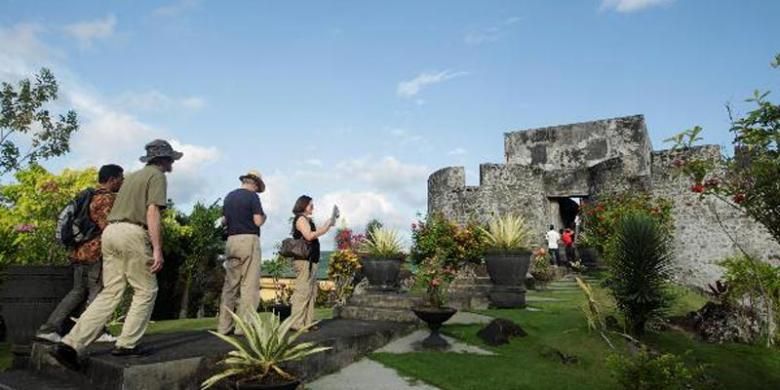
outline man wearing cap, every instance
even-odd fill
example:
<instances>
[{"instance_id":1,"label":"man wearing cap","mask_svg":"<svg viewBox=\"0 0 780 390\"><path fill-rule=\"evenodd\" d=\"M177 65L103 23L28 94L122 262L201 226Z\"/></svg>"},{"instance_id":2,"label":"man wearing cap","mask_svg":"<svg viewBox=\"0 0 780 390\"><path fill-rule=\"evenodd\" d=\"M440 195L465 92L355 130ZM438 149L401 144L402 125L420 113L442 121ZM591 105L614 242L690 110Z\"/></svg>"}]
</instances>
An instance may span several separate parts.
<instances>
[{"instance_id":1,"label":"man wearing cap","mask_svg":"<svg viewBox=\"0 0 780 390\"><path fill-rule=\"evenodd\" d=\"M239 331L234 326L234 322L228 310L235 311L238 305L237 314L243 318L247 318L256 311L260 301L260 271L261 255L259 235L261 226L265 223L266 218L258 194L265 191L265 184L259 172L251 171L239 177L241 184L240 188L232 191L225 198L223 206L223 221L226 225L228 238L227 240L225 265L226 273L222 291L217 331L222 334Z\"/></svg>"},{"instance_id":2,"label":"man wearing cap","mask_svg":"<svg viewBox=\"0 0 780 390\"><path fill-rule=\"evenodd\" d=\"M102 234L103 274L103 289L80 317L75 326L51 354L61 363L71 369L79 369L79 356L100 334L119 303L128 284L133 288L133 297L123 326L112 354L118 356L137 355L142 353L137 344L145 332L153 309L158 288L155 274L162 269L164 260L162 249L161 226L161 210L167 206L167 183L165 173L171 172L174 161L179 160L183 154L174 150L169 143L163 140L155 140L146 145L146 155L139 159L147 166L127 176L108 217L109 224Z\"/></svg>"}]
</instances>

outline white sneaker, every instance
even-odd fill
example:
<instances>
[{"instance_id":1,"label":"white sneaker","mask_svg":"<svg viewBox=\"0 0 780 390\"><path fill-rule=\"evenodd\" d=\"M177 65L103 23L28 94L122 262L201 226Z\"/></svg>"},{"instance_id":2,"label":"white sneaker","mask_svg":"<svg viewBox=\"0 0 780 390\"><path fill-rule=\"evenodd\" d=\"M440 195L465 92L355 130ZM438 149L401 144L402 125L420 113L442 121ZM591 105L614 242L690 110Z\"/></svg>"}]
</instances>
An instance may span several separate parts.
<instances>
[{"instance_id":1,"label":"white sneaker","mask_svg":"<svg viewBox=\"0 0 780 390\"><path fill-rule=\"evenodd\" d=\"M54 332L50 332L52 333L40 333L36 334L35 338L41 340L48 341L54 343L60 343L62 339L62 337L58 334Z\"/></svg>"},{"instance_id":2,"label":"white sneaker","mask_svg":"<svg viewBox=\"0 0 780 390\"><path fill-rule=\"evenodd\" d=\"M116 342L117 338L108 333L103 333L96 341L96 342L101 343L112 343Z\"/></svg>"}]
</instances>

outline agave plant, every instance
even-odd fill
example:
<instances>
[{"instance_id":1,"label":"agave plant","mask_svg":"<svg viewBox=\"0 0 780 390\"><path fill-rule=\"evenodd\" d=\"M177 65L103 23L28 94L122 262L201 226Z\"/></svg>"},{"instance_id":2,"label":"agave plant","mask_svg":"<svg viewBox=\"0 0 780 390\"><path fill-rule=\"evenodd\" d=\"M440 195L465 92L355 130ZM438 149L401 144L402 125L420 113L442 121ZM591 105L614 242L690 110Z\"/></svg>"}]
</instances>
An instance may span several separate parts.
<instances>
[{"instance_id":1,"label":"agave plant","mask_svg":"<svg viewBox=\"0 0 780 390\"><path fill-rule=\"evenodd\" d=\"M509 214L500 217L496 217L490 220L486 229L480 228L485 235L488 246L500 250L524 250L528 248L530 241L531 231L523 217Z\"/></svg>"},{"instance_id":2,"label":"agave plant","mask_svg":"<svg viewBox=\"0 0 780 390\"><path fill-rule=\"evenodd\" d=\"M403 252L402 242L398 232L395 230L384 228L377 228L372 231L371 236L363 241L360 246L360 252L373 257L381 257L386 258L399 257Z\"/></svg>"},{"instance_id":3,"label":"agave plant","mask_svg":"<svg viewBox=\"0 0 780 390\"><path fill-rule=\"evenodd\" d=\"M259 382L273 372L286 380L295 380L294 376L280 368L280 364L301 359L310 355L331 349L330 347L319 347L309 342L295 344L295 340L314 324L290 333L292 322L290 318L280 323L278 316L257 313L253 313L248 321L231 312L230 313L238 327L243 332L245 339L224 335L214 332L209 332L236 348L219 363L225 370L209 378L202 383L201 389L208 389L226 378L236 378L246 382Z\"/></svg>"}]
</instances>

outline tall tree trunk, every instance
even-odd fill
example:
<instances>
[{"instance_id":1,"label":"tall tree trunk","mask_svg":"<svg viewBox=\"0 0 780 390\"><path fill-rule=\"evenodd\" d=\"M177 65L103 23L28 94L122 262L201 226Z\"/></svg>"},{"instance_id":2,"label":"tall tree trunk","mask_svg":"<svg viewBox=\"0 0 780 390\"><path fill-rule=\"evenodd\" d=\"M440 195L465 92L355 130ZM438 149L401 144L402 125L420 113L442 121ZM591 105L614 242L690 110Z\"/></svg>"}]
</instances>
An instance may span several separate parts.
<instances>
[{"instance_id":1,"label":"tall tree trunk","mask_svg":"<svg viewBox=\"0 0 780 390\"><path fill-rule=\"evenodd\" d=\"M185 278L184 288L182 292L182 298L180 308L179 319L187 318L188 311L189 297L190 289L192 281L192 275L186 275Z\"/></svg>"}]
</instances>

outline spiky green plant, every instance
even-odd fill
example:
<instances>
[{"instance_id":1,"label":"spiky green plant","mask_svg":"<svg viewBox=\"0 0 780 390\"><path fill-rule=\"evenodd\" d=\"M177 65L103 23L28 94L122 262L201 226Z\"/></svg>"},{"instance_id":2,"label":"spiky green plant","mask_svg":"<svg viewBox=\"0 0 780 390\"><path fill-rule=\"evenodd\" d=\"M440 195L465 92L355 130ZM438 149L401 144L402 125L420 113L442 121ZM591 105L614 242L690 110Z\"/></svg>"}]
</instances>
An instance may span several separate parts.
<instances>
[{"instance_id":1,"label":"spiky green plant","mask_svg":"<svg viewBox=\"0 0 780 390\"><path fill-rule=\"evenodd\" d=\"M531 230L523 217L515 215L508 214L503 216L495 217L488 222L487 229L481 228L485 235L488 246L494 249L501 250L527 250L530 244Z\"/></svg>"},{"instance_id":2,"label":"spiky green plant","mask_svg":"<svg viewBox=\"0 0 780 390\"><path fill-rule=\"evenodd\" d=\"M226 378L236 378L245 382L260 381L272 372L287 380L294 380L294 376L286 372L279 366L283 363L298 360L310 355L331 349L330 347L318 347L314 342L294 343L313 324L291 333L292 317L280 323L278 316L254 312L248 320L241 318L234 313L230 312L237 326L244 333L244 339L220 334L216 332L210 332L235 348L229 352L226 358L218 363L225 368L221 372L209 378L202 383L201 389L208 389Z\"/></svg>"},{"instance_id":3,"label":"spiky green plant","mask_svg":"<svg viewBox=\"0 0 780 390\"><path fill-rule=\"evenodd\" d=\"M618 308L624 317L628 330L636 337L642 336L647 322L662 315L669 306L673 297L667 289L671 274L671 254L670 237L651 216L643 213L632 213L625 216L620 220L613 251L608 261L610 275L608 283Z\"/></svg>"},{"instance_id":4,"label":"spiky green plant","mask_svg":"<svg viewBox=\"0 0 780 390\"><path fill-rule=\"evenodd\" d=\"M372 235L364 240L360 246L360 252L367 255L374 257L393 258L403 256L403 245L399 233L395 230L382 227L372 229Z\"/></svg>"}]
</instances>

